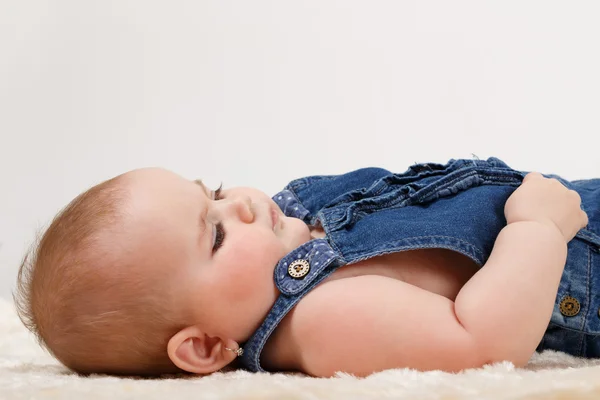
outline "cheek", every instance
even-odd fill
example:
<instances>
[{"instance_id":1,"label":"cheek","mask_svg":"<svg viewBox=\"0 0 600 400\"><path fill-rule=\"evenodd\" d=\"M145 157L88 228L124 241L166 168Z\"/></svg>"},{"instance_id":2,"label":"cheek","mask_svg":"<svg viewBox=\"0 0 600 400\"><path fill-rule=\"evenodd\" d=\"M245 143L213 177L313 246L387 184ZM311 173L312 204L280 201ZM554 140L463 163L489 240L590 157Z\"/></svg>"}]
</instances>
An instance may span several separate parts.
<instances>
[{"instance_id":1,"label":"cheek","mask_svg":"<svg viewBox=\"0 0 600 400\"><path fill-rule=\"evenodd\" d=\"M227 295L233 300L238 300L249 297L253 293L262 291L266 288L274 286L273 277L274 268L277 262L285 255L282 246L272 237L262 237L258 235L248 236L248 239L229 243L231 249L223 257L220 264L221 271L220 278L221 287L226 286Z\"/></svg>"},{"instance_id":2,"label":"cheek","mask_svg":"<svg viewBox=\"0 0 600 400\"><path fill-rule=\"evenodd\" d=\"M257 267L261 265L265 268L274 267L275 263L286 254L284 247L279 239L271 232L264 232L250 231L241 233L231 240L228 244L226 255L224 258L228 264L230 263L245 264L249 268L253 266Z\"/></svg>"}]
</instances>

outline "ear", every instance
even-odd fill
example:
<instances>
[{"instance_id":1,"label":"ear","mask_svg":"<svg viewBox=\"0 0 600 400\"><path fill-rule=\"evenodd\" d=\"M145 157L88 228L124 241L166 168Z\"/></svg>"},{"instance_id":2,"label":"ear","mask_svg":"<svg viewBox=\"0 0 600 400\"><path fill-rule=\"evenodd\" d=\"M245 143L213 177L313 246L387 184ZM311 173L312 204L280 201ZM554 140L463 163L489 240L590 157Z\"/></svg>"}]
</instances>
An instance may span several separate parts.
<instances>
[{"instance_id":1,"label":"ear","mask_svg":"<svg viewBox=\"0 0 600 400\"><path fill-rule=\"evenodd\" d=\"M224 347L237 348L236 342L232 340L224 339L217 337L211 337L201 331L198 325L195 325L184 328L173 336L169 341L167 351L170 359L177 367L186 371L198 374L208 374L217 371L225 366L235 359L236 355Z\"/></svg>"}]
</instances>

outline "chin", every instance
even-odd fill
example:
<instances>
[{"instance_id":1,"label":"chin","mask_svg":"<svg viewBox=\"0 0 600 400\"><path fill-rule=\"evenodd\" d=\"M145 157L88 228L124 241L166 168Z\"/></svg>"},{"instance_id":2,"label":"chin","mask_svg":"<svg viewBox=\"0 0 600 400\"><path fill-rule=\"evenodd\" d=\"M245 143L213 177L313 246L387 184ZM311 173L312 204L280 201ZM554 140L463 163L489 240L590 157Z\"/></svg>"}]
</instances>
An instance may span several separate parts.
<instances>
[{"instance_id":1,"label":"chin","mask_svg":"<svg viewBox=\"0 0 600 400\"><path fill-rule=\"evenodd\" d=\"M311 236L309 227L302 220L295 218L290 217L286 217L285 224L285 238L287 243L289 243L290 251L294 250L296 248L307 241L311 240Z\"/></svg>"}]
</instances>

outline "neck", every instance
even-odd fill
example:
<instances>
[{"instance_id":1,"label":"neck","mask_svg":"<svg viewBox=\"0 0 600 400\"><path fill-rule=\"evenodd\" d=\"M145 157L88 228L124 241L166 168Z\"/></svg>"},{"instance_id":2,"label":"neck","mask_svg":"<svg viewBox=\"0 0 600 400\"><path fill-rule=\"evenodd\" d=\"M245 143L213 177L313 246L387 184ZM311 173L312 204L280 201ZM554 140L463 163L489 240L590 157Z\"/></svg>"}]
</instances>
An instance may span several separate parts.
<instances>
[{"instance_id":1,"label":"neck","mask_svg":"<svg viewBox=\"0 0 600 400\"><path fill-rule=\"evenodd\" d=\"M315 227L310 229L310 235L312 239L319 238L323 238L326 236L324 230L320 227Z\"/></svg>"}]
</instances>

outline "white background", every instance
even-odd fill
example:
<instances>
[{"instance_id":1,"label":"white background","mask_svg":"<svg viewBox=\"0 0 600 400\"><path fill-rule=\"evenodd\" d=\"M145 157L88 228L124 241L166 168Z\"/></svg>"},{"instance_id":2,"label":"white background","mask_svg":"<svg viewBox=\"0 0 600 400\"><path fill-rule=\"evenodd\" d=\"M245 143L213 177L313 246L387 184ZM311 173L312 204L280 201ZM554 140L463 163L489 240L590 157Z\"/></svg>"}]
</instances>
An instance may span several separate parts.
<instances>
[{"instance_id":1,"label":"white background","mask_svg":"<svg viewBox=\"0 0 600 400\"><path fill-rule=\"evenodd\" d=\"M450 158L499 157L516 169L556 173L568 179L600 177L600 3L596 1L451 1L406 2L392 1L62 1L0 0L0 296L9 297L21 258L39 230L78 193L110 177L138 167L163 166L190 178L200 177L212 187L223 181L226 186L249 185L273 194L294 178L314 174L335 174L366 166L381 166L400 173L416 162L447 162Z\"/></svg>"}]
</instances>

